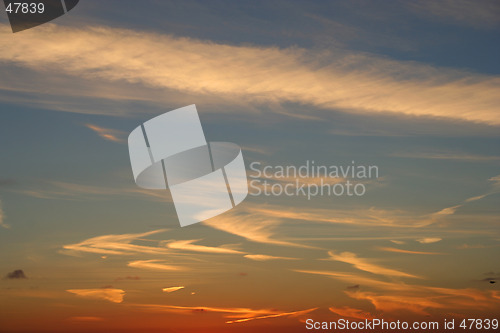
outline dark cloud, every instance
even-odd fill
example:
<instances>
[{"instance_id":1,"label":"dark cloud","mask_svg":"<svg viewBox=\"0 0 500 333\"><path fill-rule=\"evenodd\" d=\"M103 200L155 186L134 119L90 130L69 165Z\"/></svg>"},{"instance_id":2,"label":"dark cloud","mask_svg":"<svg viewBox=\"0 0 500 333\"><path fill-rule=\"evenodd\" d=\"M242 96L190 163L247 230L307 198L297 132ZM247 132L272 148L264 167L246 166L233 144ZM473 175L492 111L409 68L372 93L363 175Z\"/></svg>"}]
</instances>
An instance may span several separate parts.
<instances>
[{"instance_id":1,"label":"dark cloud","mask_svg":"<svg viewBox=\"0 0 500 333\"><path fill-rule=\"evenodd\" d=\"M8 279L27 279L27 277L24 272L25 271L18 269L20 270L16 270L7 274L6 277Z\"/></svg>"},{"instance_id":2,"label":"dark cloud","mask_svg":"<svg viewBox=\"0 0 500 333\"><path fill-rule=\"evenodd\" d=\"M124 277L118 277L114 280L115 282L125 280L138 280L142 279L138 276L128 276Z\"/></svg>"},{"instance_id":3,"label":"dark cloud","mask_svg":"<svg viewBox=\"0 0 500 333\"><path fill-rule=\"evenodd\" d=\"M488 282L492 284L493 284L500 280L500 272L495 272L491 271L483 274L487 276L487 277L484 278L479 281L485 282Z\"/></svg>"},{"instance_id":4,"label":"dark cloud","mask_svg":"<svg viewBox=\"0 0 500 333\"><path fill-rule=\"evenodd\" d=\"M16 185L16 181L15 181L11 179L0 179L0 187L6 187Z\"/></svg>"},{"instance_id":5,"label":"dark cloud","mask_svg":"<svg viewBox=\"0 0 500 333\"><path fill-rule=\"evenodd\" d=\"M355 284L357 285L349 286L345 289L350 290L356 290L360 288L360 285L359 284Z\"/></svg>"}]
</instances>

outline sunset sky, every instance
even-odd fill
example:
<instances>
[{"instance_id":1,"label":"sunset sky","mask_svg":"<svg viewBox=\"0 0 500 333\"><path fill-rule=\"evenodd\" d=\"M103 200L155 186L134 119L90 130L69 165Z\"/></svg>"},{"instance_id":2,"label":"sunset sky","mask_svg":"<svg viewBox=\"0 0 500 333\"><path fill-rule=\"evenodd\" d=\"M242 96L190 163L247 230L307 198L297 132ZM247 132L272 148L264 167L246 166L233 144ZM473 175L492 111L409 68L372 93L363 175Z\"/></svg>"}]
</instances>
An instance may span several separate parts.
<instances>
[{"instance_id":1,"label":"sunset sky","mask_svg":"<svg viewBox=\"0 0 500 333\"><path fill-rule=\"evenodd\" d=\"M373 318L413 321L472 318L498 318L500 304L500 2L496 1L216 1L170 1L82 0L73 10L53 22L13 34L4 10L0 17L0 332L304 332L306 319L321 321ZM362 196L280 196L250 195L234 209L203 222L181 228L169 192L137 188L130 165L127 136L135 128L158 114L196 103L207 141L233 142L241 146L249 177L253 175L249 164L299 166L313 160L317 165L376 165L380 177L363 181L367 192ZM311 177L300 182L316 183Z\"/></svg>"}]
</instances>

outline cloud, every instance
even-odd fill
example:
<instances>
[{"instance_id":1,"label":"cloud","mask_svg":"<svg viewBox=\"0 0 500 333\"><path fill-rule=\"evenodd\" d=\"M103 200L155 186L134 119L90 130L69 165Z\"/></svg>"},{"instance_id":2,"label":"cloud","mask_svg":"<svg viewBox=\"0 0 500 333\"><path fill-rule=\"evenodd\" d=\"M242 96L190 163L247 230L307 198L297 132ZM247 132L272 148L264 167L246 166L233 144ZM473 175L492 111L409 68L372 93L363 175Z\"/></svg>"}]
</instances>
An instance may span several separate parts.
<instances>
[{"instance_id":1,"label":"cloud","mask_svg":"<svg viewBox=\"0 0 500 333\"><path fill-rule=\"evenodd\" d=\"M380 295L370 292L354 291L356 292L345 292L352 298L360 300L368 300L374 305L377 310L385 312L406 311L412 312L421 315L429 315L426 311L427 308L446 308L443 304L424 296L392 295Z\"/></svg>"},{"instance_id":2,"label":"cloud","mask_svg":"<svg viewBox=\"0 0 500 333\"><path fill-rule=\"evenodd\" d=\"M132 244L132 242L141 238L166 231L166 229L160 229L142 233L130 234L106 235L94 237L75 244L64 245L62 253L72 255L80 253L93 253L107 255L127 255L140 253L145 254L165 254L170 252L167 248L159 247L138 245Z\"/></svg>"},{"instance_id":3,"label":"cloud","mask_svg":"<svg viewBox=\"0 0 500 333\"><path fill-rule=\"evenodd\" d=\"M368 113L387 113L437 117L496 125L500 125L497 110L500 100L498 92L500 78L445 68L436 68L414 62L396 61L365 54L359 54L339 49L332 51L307 50L294 47L283 49L273 47L235 46L187 38L99 26L88 26L84 28L64 27L50 24L23 32L23 39L14 39L6 25L0 25L0 43L11 46L0 54L0 61L36 71L68 75L76 79L95 79L106 82L135 84L201 96L216 96L220 98L251 103L271 103L296 102L330 110L341 110ZM3 89L13 89L3 82Z\"/></svg>"},{"instance_id":4,"label":"cloud","mask_svg":"<svg viewBox=\"0 0 500 333\"><path fill-rule=\"evenodd\" d=\"M27 277L24 272L23 270L19 269L18 270L14 270L14 271L7 274L6 277L8 279L27 279Z\"/></svg>"},{"instance_id":5,"label":"cloud","mask_svg":"<svg viewBox=\"0 0 500 333\"><path fill-rule=\"evenodd\" d=\"M298 258L284 257L279 256L275 256L259 254L249 254L244 256L245 258L257 261L261 261L278 260L298 260Z\"/></svg>"},{"instance_id":6,"label":"cloud","mask_svg":"<svg viewBox=\"0 0 500 333\"><path fill-rule=\"evenodd\" d=\"M18 183L14 180L10 179L1 179L0 177L0 187L7 187L16 185Z\"/></svg>"},{"instance_id":7,"label":"cloud","mask_svg":"<svg viewBox=\"0 0 500 333\"><path fill-rule=\"evenodd\" d=\"M83 298L94 299L106 300L115 303L121 303L125 294L125 290L109 288L105 288L103 289L70 289L65 291L72 293L78 296Z\"/></svg>"},{"instance_id":8,"label":"cloud","mask_svg":"<svg viewBox=\"0 0 500 333\"><path fill-rule=\"evenodd\" d=\"M281 317L296 317L316 310L318 308L314 308L298 311L289 312L270 309L233 308L231 307L226 308L222 307L196 306L183 306L167 305L145 304L135 304L135 306L145 308L150 311L165 312L170 312L182 314L190 314L210 312L217 313L226 313L225 318L240 318L238 319L226 321L227 324L230 324L244 322L252 320L265 319Z\"/></svg>"},{"instance_id":9,"label":"cloud","mask_svg":"<svg viewBox=\"0 0 500 333\"><path fill-rule=\"evenodd\" d=\"M455 309L463 310L480 309L491 311L493 309L500 309L494 294L471 288L459 289L410 284L397 281L388 282L362 276L362 275L349 273L326 271L302 270L294 270L302 273L320 275L347 282L356 281L363 285L370 287L373 291L362 291L358 288L348 289L344 291L349 297L360 300L366 300L372 303L377 310L388 313L404 311L415 313L421 315L428 315L428 309L445 309L448 311Z\"/></svg>"},{"instance_id":10,"label":"cloud","mask_svg":"<svg viewBox=\"0 0 500 333\"><path fill-rule=\"evenodd\" d=\"M416 241L422 244L426 244L438 242L442 240L441 238L437 237L426 237L424 238L416 239ZM447 212L446 214L448 214Z\"/></svg>"},{"instance_id":11,"label":"cloud","mask_svg":"<svg viewBox=\"0 0 500 333\"><path fill-rule=\"evenodd\" d=\"M76 317L72 317L68 318L69 321L82 322L97 322L104 321L104 318L100 317L90 316L74 316Z\"/></svg>"},{"instance_id":12,"label":"cloud","mask_svg":"<svg viewBox=\"0 0 500 333\"><path fill-rule=\"evenodd\" d=\"M150 270L167 271L174 271L187 270L187 268L181 266L177 266L168 264L165 263L160 260L138 260L136 261L132 261L127 264L130 268L131 267Z\"/></svg>"},{"instance_id":13,"label":"cloud","mask_svg":"<svg viewBox=\"0 0 500 333\"><path fill-rule=\"evenodd\" d=\"M500 6L497 0L443 0L439 1L427 0L408 2L409 7L419 12L431 15L442 21L480 28L493 28L500 25Z\"/></svg>"},{"instance_id":14,"label":"cloud","mask_svg":"<svg viewBox=\"0 0 500 333\"><path fill-rule=\"evenodd\" d=\"M335 307L329 307L329 310L334 313L340 316L341 317L346 317L360 319L364 320L365 319L371 319L375 318L373 315L367 312L357 309L345 306L341 308Z\"/></svg>"},{"instance_id":15,"label":"cloud","mask_svg":"<svg viewBox=\"0 0 500 333\"><path fill-rule=\"evenodd\" d=\"M183 286L179 286L175 287L172 287L162 288L162 291L165 292L170 293L186 288Z\"/></svg>"},{"instance_id":16,"label":"cloud","mask_svg":"<svg viewBox=\"0 0 500 333\"><path fill-rule=\"evenodd\" d=\"M394 153L389 156L392 156L406 158L425 159L448 160L473 161L471 162L485 162L496 161L500 160L500 156L480 155L475 154L455 153L448 153L438 152L417 152L413 153L409 152L401 152L399 153Z\"/></svg>"},{"instance_id":17,"label":"cloud","mask_svg":"<svg viewBox=\"0 0 500 333\"><path fill-rule=\"evenodd\" d=\"M387 268L371 263L369 259L359 258L356 254L349 252L343 252L339 254L334 253L333 251L329 251L328 253L331 259L334 260L347 263L353 265L355 268L375 274L383 275L387 276L404 277L408 277L417 278L417 276L403 272Z\"/></svg>"},{"instance_id":18,"label":"cloud","mask_svg":"<svg viewBox=\"0 0 500 333\"><path fill-rule=\"evenodd\" d=\"M203 222L213 228L227 232L244 238L250 241L261 243L276 245L296 247L302 247L302 245L280 240L274 238L274 229L282 222L279 220L257 214L245 214L227 213Z\"/></svg>"},{"instance_id":19,"label":"cloud","mask_svg":"<svg viewBox=\"0 0 500 333\"><path fill-rule=\"evenodd\" d=\"M36 188L21 190L17 192L33 197L45 199L72 200L78 200L83 198L86 200L102 200L103 198L121 196L140 196L162 202L171 202L171 197L164 191L155 191L147 190L136 187L124 188L96 186L57 181L44 181Z\"/></svg>"},{"instance_id":20,"label":"cloud","mask_svg":"<svg viewBox=\"0 0 500 333\"><path fill-rule=\"evenodd\" d=\"M5 222L5 218L6 218L2 208L2 203L0 200L0 227L2 227L8 229L11 227L6 223Z\"/></svg>"},{"instance_id":21,"label":"cloud","mask_svg":"<svg viewBox=\"0 0 500 333\"><path fill-rule=\"evenodd\" d=\"M492 177L488 180L493 183L492 184L492 185L494 189L496 189L500 190L500 175L496 175L498 176Z\"/></svg>"},{"instance_id":22,"label":"cloud","mask_svg":"<svg viewBox=\"0 0 500 333\"><path fill-rule=\"evenodd\" d=\"M220 254L241 254L245 252L243 252L221 246L219 247L212 247L193 244L199 240L180 240L178 241L172 241L167 243L166 246L171 249L190 251L207 253Z\"/></svg>"},{"instance_id":23,"label":"cloud","mask_svg":"<svg viewBox=\"0 0 500 333\"><path fill-rule=\"evenodd\" d=\"M106 128L100 127L96 125L90 124L85 124L86 127L94 131L95 132L102 138L109 141L118 142L122 143L125 142L125 138L126 134L125 132L113 129Z\"/></svg>"},{"instance_id":24,"label":"cloud","mask_svg":"<svg viewBox=\"0 0 500 333\"><path fill-rule=\"evenodd\" d=\"M346 287L347 290L357 290L361 287L359 286L361 285L358 284L354 285Z\"/></svg>"},{"instance_id":25,"label":"cloud","mask_svg":"<svg viewBox=\"0 0 500 333\"><path fill-rule=\"evenodd\" d=\"M389 241L395 244L402 245L406 243L404 241L396 240L391 240Z\"/></svg>"},{"instance_id":26,"label":"cloud","mask_svg":"<svg viewBox=\"0 0 500 333\"><path fill-rule=\"evenodd\" d=\"M138 276L127 276L125 277L117 277L114 281L116 282L126 280L135 280L137 281L142 279Z\"/></svg>"},{"instance_id":27,"label":"cloud","mask_svg":"<svg viewBox=\"0 0 500 333\"><path fill-rule=\"evenodd\" d=\"M414 251L400 249L396 248L388 247L377 247L377 249L383 251L399 253L410 254L414 254L433 255L441 255L445 253L434 252Z\"/></svg>"}]
</instances>

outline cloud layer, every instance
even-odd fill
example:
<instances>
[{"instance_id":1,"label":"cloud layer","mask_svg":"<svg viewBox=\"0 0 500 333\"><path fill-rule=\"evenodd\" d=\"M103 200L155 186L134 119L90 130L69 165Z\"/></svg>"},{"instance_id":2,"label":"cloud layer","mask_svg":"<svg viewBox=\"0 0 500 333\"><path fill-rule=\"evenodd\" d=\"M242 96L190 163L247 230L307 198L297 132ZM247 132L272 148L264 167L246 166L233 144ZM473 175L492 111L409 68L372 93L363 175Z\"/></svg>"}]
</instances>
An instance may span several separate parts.
<instances>
[{"instance_id":1,"label":"cloud layer","mask_svg":"<svg viewBox=\"0 0 500 333\"><path fill-rule=\"evenodd\" d=\"M500 103L500 78L456 70L437 68L417 63L396 61L339 50L331 51L309 51L305 49L226 45L194 39L105 27L89 27L78 29L50 24L23 32L23 39L17 39L13 43L13 36L6 25L0 25L0 44L11 45L0 54L0 61L43 72L47 71L89 79L96 79L111 82L126 82L203 96L217 96L227 100L268 103L296 102L321 108L369 113L386 112L420 116L431 116L500 125L497 107Z\"/></svg>"}]
</instances>

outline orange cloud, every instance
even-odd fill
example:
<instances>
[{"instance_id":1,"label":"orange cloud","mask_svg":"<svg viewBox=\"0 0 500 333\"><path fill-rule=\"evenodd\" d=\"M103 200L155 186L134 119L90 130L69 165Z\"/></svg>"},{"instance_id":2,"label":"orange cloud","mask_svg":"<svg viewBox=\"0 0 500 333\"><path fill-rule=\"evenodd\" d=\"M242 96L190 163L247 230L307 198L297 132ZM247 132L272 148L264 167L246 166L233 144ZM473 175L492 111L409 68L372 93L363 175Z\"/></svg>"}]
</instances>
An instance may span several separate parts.
<instances>
[{"instance_id":1,"label":"orange cloud","mask_svg":"<svg viewBox=\"0 0 500 333\"><path fill-rule=\"evenodd\" d=\"M127 134L124 132L112 129L100 127L96 125L90 124L85 124L86 127L92 130L98 134L101 137L106 140L116 142L125 142L124 137Z\"/></svg>"},{"instance_id":2,"label":"orange cloud","mask_svg":"<svg viewBox=\"0 0 500 333\"><path fill-rule=\"evenodd\" d=\"M445 253L434 252L414 251L400 249L396 248L388 247L378 247L376 248L382 251L392 252L410 254L414 254L433 255L441 255Z\"/></svg>"},{"instance_id":3,"label":"orange cloud","mask_svg":"<svg viewBox=\"0 0 500 333\"><path fill-rule=\"evenodd\" d=\"M132 261L127 264L130 267L152 270L167 271L171 271L188 270L185 267L166 264L160 260L138 260L136 261Z\"/></svg>"},{"instance_id":4,"label":"orange cloud","mask_svg":"<svg viewBox=\"0 0 500 333\"><path fill-rule=\"evenodd\" d=\"M241 254L245 252L239 251L225 247L212 247L193 244L195 242L199 240L180 240L178 241L172 241L167 243L166 246L171 249L190 251L207 253L222 254Z\"/></svg>"},{"instance_id":5,"label":"orange cloud","mask_svg":"<svg viewBox=\"0 0 500 333\"><path fill-rule=\"evenodd\" d=\"M417 239L416 241L422 244L426 244L438 242L442 240L441 238L437 237L427 237L425 238ZM446 208L436 214L453 214L454 211L453 209L453 212L445 212L443 211L448 210L454 208L455 207L450 208Z\"/></svg>"},{"instance_id":6,"label":"orange cloud","mask_svg":"<svg viewBox=\"0 0 500 333\"><path fill-rule=\"evenodd\" d=\"M445 68L437 68L414 62L397 61L371 55L339 50L317 52L295 47L284 49L273 47L234 46L189 38L177 38L172 36L107 27L92 26L83 28L65 27L49 24L23 32L23 38L14 40L6 25L1 24L0 44L11 46L0 54L0 61L39 71L44 70L72 76L76 79L94 78L107 82L132 82L148 86L194 94L216 96L249 102L294 102L311 105L324 109L374 113L384 112L416 116L430 116L500 125L496 107L500 104L498 90L500 81L498 77ZM112 50L107 46L113 42ZM197 73L194 81L192 73Z\"/></svg>"},{"instance_id":7,"label":"orange cloud","mask_svg":"<svg viewBox=\"0 0 500 333\"><path fill-rule=\"evenodd\" d=\"M345 306L341 308L333 307L329 307L329 310L334 313L342 317L346 317L360 319L371 319L375 318L373 315L367 312L357 309Z\"/></svg>"},{"instance_id":8,"label":"orange cloud","mask_svg":"<svg viewBox=\"0 0 500 333\"><path fill-rule=\"evenodd\" d=\"M144 237L166 231L166 229L160 229L143 233L131 234L126 234L106 235L94 237L75 244L65 245L62 247L69 254L81 252L101 254L127 255L139 253L154 254L165 254L170 252L167 249L159 247L147 246L131 244L134 241Z\"/></svg>"},{"instance_id":9,"label":"orange cloud","mask_svg":"<svg viewBox=\"0 0 500 333\"><path fill-rule=\"evenodd\" d=\"M96 299L100 299L109 301L115 303L120 303L123 301L123 297L126 292L120 289L106 288L102 289L70 289L66 291L74 294L78 296L83 298Z\"/></svg>"},{"instance_id":10,"label":"orange cloud","mask_svg":"<svg viewBox=\"0 0 500 333\"><path fill-rule=\"evenodd\" d=\"M186 288L183 286L179 286L175 287L171 287L163 288L162 291L165 292L170 293Z\"/></svg>"},{"instance_id":11,"label":"orange cloud","mask_svg":"<svg viewBox=\"0 0 500 333\"><path fill-rule=\"evenodd\" d=\"M334 260L347 263L353 265L355 268L375 274L383 275L387 276L404 277L408 277L417 278L417 276L407 273L391 269L386 268L372 263L367 259L363 258L359 258L356 254L349 252L343 252L339 254L334 253L333 251L329 251L328 253L333 261Z\"/></svg>"},{"instance_id":12,"label":"orange cloud","mask_svg":"<svg viewBox=\"0 0 500 333\"><path fill-rule=\"evenodd\" d=\"M259 254L250 254L243 256L246 258L257 261L261 261L278 260L296 260L299 258L284 257L267 255Z\"/></svg>"},{"instance_id":13,"label":"orange cloud","mask_svg":"<svg viewBox=\"0 0 500 333\"><path fill-rule=\"evenodd\" d=\"M318 308L314 308L298 311L288 312L284 311L265 309L237 308L227 307L228 308L220 307L196 306L181 306L167 305L145 304L135 304L135 306L145 308L151 311L168 312L183 314L191 314L203 312L226 313L225 318L240 318L238 319L226 321L228 324L244 322L252 320L274 318L287 316L292 317L299 316L316 310Z\"/></svg>"},{"instance_id":14,"label":"orange cloud","mask_svg":"<svg viewBox=\"0 0 500 333\"><path fill-rule=\"evenodd\" d=\"M97 322L105 320L101 317L87 316L74 316L76 317L72 317L68 318L69 321L84 322Z\"/></svg>"}]
</instances>

